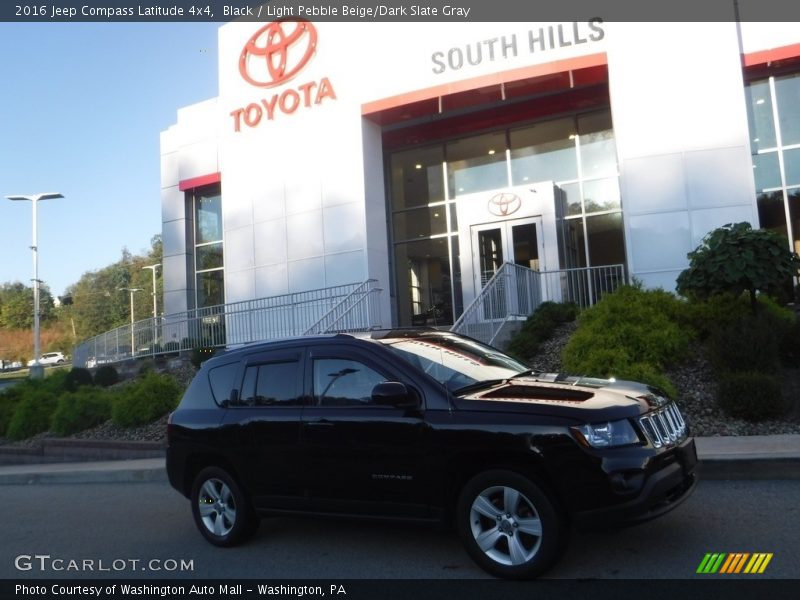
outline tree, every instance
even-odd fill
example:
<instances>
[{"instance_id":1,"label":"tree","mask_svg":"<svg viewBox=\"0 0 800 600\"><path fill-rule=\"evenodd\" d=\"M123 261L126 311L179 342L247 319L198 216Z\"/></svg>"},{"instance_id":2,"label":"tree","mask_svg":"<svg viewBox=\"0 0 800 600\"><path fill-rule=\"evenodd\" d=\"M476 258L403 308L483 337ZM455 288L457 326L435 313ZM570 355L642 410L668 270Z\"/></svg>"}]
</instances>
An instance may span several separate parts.
<instances>
[{"instance_id":1,"label":"tree","mask_svg":"<svg viewBox=\"0 0 800 600\"><path fill-rule=\"evenodd\" d=\"M677 291L682 295L703 298L722 293L729 293L738 296L747 291L749 295L753 314L757 307L757 291L779 297L785 288L800 271L800 257L789 250L786 238L770 230L762 229L753 229L749 223L743 222L734 224L727 224L708 233L699 247L687 255L690 260L690 266L680 274L677 280Z\"/></svg>"},{"instance_id":2,"label":"tree","mask_svg":"<svg viewBox=\"0 0 800 600\"><path fill-rule=\"evenodd\" d=\"M0 327L8 329L30 329L33 324L33 289L19 282L0 284ZM43 324L51 320L54 315L54 301L46 285L40 286L39 303L39 309L40 319Z\"/></svg>"}]
</instances>

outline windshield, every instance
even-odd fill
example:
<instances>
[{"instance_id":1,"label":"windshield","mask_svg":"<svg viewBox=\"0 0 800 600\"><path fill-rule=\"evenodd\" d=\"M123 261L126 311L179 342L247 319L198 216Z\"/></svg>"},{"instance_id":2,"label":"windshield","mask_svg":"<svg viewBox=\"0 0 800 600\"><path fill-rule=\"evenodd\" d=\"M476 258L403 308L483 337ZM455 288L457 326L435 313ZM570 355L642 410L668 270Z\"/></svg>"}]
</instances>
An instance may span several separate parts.
<instances>
[{"instance_id":1,"label":"windshield","mask_svg":"<svg viewBox=\"0 0 800 600\"><path fill-rule=\"evenodd\" d=\"M528 370L526 366L496 349L473 340L449 335L431 336L408 338L393 338L378 340L406 361L421 369L451 390L455 391L480 382L506 379Z\"/></svg>"}]
</instances>

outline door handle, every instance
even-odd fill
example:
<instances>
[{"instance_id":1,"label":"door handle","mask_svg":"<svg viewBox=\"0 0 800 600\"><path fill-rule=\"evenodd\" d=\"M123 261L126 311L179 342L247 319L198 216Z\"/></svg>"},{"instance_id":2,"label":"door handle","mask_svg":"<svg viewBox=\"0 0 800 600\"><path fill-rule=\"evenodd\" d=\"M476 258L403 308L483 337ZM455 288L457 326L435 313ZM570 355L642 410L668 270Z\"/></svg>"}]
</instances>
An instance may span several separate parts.
<instances>
[{"instance_id":1,"label":"door handle","mask_svg":"<svg viewBox=\"0 0 800 600\"><path fill-rule=\"evenodd\" d=\"M332 422L324 419L322 420L305 422L305 427L331 427L335 424Z\"/></svg>"}]
</instances>

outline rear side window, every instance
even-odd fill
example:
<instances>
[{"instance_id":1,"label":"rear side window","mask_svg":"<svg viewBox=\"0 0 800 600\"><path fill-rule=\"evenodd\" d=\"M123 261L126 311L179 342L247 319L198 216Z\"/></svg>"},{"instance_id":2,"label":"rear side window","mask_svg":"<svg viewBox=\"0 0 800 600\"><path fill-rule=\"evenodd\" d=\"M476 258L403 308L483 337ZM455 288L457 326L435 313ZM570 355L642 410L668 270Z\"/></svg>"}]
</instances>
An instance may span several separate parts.
<instances>
[{"instance_id":1,"label":"rear side window","mask_svg":"<svg viewBox=\"0 0 800 600\"><path fill-rule=\"evenodd\" d=\"M237 362L213 368L209 371L209 381L214 399L217 403L221 403L226 400L230 400L231 392L234 386L234 379L239 366Z\"/></svg>"},{"instance_id":2,"label":"rear side window","mask_svg":"<svg viewBox=\"0 0 800 600\"><path fill-rule=\"evenodd\" d=\"M241 395L241 404L248 406L290 406L303 404L302 389L302 374L299 359L251 365L246 368Z\"/></svg>"}]
</instances>

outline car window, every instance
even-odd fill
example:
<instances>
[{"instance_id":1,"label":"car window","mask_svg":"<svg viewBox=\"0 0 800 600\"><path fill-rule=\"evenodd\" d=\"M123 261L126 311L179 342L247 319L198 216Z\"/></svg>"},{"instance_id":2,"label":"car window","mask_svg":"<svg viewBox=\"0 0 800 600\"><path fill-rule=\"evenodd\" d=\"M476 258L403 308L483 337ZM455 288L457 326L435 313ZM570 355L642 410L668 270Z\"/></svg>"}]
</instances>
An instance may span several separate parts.
<instances>
[{"instance_id":1,"label":"car window","mask_svg":"<svg viewBox=\"0 0 800 600\"><path fill-rule=\"evenodd\" d=\"M238 363L232 363L213 368L209 372L209 381L214 399L219 403L230 399L231 391L234 386L234 380L238 367Z\"/></svg>"},{"instance_id":2,"label":"car window","mask_svg":"<svg viewBox=\"0 0 800 600\"><path fill-rule=\"evenodd\" d=\"M299 360L292 360L262 364L250 365L246 367L241 396L241 403L248 406L262 406L281 405L286 406L303 404L302 391L302 380Z\"/></svg>"},{"instance_id":3,"label":"car window","mask_svg":"<svg viewBox=\"0 0 800 600\"><path fill-rule=\"evenodd\" d=\"M372 404L372 389L379 383L387 381L387 377L368 366L358 361L346 359L318 358L313 361L313 390L315 403L320 406L363 406Z\"/></svg>"}]
</instances>

